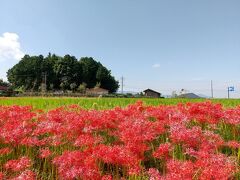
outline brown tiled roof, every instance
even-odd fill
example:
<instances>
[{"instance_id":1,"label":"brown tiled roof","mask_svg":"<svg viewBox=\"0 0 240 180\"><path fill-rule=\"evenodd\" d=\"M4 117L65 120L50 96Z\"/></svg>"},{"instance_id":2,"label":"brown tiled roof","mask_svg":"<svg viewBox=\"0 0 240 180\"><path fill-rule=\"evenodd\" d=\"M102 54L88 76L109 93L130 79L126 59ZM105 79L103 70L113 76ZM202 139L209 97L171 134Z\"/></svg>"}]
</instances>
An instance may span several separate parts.
<instances>
[{"instance_id":1,"label":"brown tiled roof","mask_svg":"<svg viewBox=\"0 0 240 180\"><path fill-rule=\"evenodd\" d=\"M156 93L160 95L161 93L158 92L151 89L145 89L147 90L142 91L146 93L148 91Z\"/></svg>"}]
</instances>

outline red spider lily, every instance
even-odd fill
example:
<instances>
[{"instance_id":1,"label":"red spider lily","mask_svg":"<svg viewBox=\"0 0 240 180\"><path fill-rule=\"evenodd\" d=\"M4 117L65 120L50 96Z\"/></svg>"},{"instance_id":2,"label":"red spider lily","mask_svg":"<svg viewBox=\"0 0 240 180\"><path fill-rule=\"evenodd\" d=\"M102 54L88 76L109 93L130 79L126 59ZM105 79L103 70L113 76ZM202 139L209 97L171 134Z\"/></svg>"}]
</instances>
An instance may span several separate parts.
<instances>
[{"instance_id":1,"label":"red spider lily","mask_svg":"<svg viewBox=\"0 0 240 180\"><path fill-rule=\"evenodd\" d=\"M171 180L180 180L178 179L187 180L191 180L194 176L194 164L190 161L183 161L173 160L169 160L167 163L167 172L166 179Z\"/></svg>"},{"instance_id":2,"label":"red spider lily","mask_svg":"<svg viewBox=\"0 0 240 180\"><path fill-rule=\"evenodd\" d=\"M181 108L179 108L175 106L163 106L153 107L149 106L151 107L146 108L145 112L145 116L149 118L149 117L153 118L157 120L163 124L168 126L169 125L173 123L180 122L188 122L189 120L186 113L184 113L183 106L178 106Z\"/></svg>"},{"instance_id":3,"label":"red spider lily","mask_svg":"<svg viewBox=\"0 0 240 180\"><path fill-rule=\"evenodd\" d=\"M153 156L156 158L163 158L167 159L169 158L169 154L173 149L172 145L170 143L166 143L164 144L160 144L160 145L157 150L153 153Z\"/></svg>"},{"instance_id":4,"label":"red spider lily","mask_svg":"<svg viewBox=\"0 0 240 180\"><path fill-rule=\"evenodd\" d=\"M86 146L91 147L101 142L102 140L102 138L100 137L93 137L92 135L88 134L83 134L79 136L74 143L75 146Z\"/></svg>"},{"instance_id":5,"label":"red spider lily","mask_svg":"<svg viewBox=\"0 0 240 180\"><path fill-rule=\"evenodd\" d=\"M16 177L11 179L12 180L36 180L36 176L34 172L30 170L25 170L25 171L20 174L20 175Z\"/></svg>"},{"instance_id":6,"label":"red spider lily","mask_svg":"<svg viewBox=\"0 0 240 180\"><path fill-rule=\"evenodd\" d=\"M138 143L143 142L150 141L156 138L157 133L155 130L155 129L152 124L154 123L141 119L127 119L118 126L120 139L124 142L126 143L130 142L134 143Z\"/></svg>"},{"instance_id":7,"label":"red spider lily","mask_svg":"<svg viewBox=\"0 0 240 180\"><path fill-rule=\"evenodd\" d=\"M239 119L240 115L240 106L239 106L236 108L228 109L224 111L224 122L227 124L235 125L239 125L240 123L240 117Z\"/></svg>"},{"instance_id":8,"label":"red spider lily","mask_svg":"<svg viewBox=\"0 0 240 180\"><path fill-rule=\"evenodd\" d=\"M130 118L126 118L118 125L118 129L115 133L119 138L128 148L131 151L135 154L139 156L139 158L143 158L144 152L148 150L149 148L147 145L147 143L155 139L159 135L163 133L163 131L159 131L164 129L160 128L158 124L157 127L155 122L150 122L150 121L146 119Z\"/></svg>"},{"instance_id":9,"label":"red spider lily","mask_svg":"<svg viewBox=\"0 0 240 180\"><path fill-rule=\"evenodd\" d=\"M201 123L205 123L216 124L221 121L222 118L224 117L222 105L220 104L214 104L209 101L205 101L207 102L195 103L188 103L187 105L187 109L190 118L198 121Z\"/></svg>"},{"instance_id":10,"label":"red spider lily","mask_svg":"<svg viewBox=\"0 0 240 180\"><path fill-rule=\"evenodd\" d=\"M40 149L39 156L41 158L47 158L52 155L52 153L49 148L44 148L46 149Z\"/></svg>"},{"instance_id":11,"label":"red spider lily","mask_svg":"<svg viewBox=\"0 0 240 180\"><path fill-rule=\"evenodd\" d=\"M164 179L160 174L160 172L156 169L154 168L150 168L148 171L149 179L152 180L163 180Z\"/></svg>"},{"instance_id":12,"label":"red spider lily","mask_svg":"<svg viewBox=\"0 0 240 180\"><path fill-rule=\"evenodd\" d=\"M233 179L239 178L238 164L240 160L236 160L237 150L240 146L238 139L239 131L240 107L228 109L224 109L221 105L208 102L183 104L168 106L144 106L140 101L125 108L117 107L111 110L85 110L76 105L58 108L47 112L33 111L31 107L12 106L8 107L0 106L0 156L6 159L13 158L7 162L3 161L0 175L6 179L13 178L13 173L16 179L38 179L28 168L33 164L36 169L44 169L38 158L43 158L47 165L56 166L58 175L54 171L50 171L52 177L56 176L60 179L127 179L133 177L167 180L184 179L194 179L198 180L207 179ZM25 156L33 157L37 151L34 163ZM22 152L24 156L17 159ZM41 172L36 172L41 177Z\"/></svg>"},{"instance_id":13,"label":"red spider lily","mask_svg":"<svg viewBox=\"0 0 240 180\"><path fill-rule=\"evenodd\" d=\"M105 175L100 179L103 180L113 180L112 176L110 175Z\"/></svg>"},{"instance_id":14,"label":"red spider lily","mask_svg":"<svg viewBox=\"0 0 240 180\"><path fill-rule=\"evenodd\" d=\"M170 135L170 139L175 143L182 143L189 147L198 147L201 143L203 137L203 133L200 127L195 126L190 129L186 128L186 126L182 124L175 124L177 123L170 125L170 131L169 129Z\"/></svg>"},{"instance_id":15,"label":"red spider lily","mask_svg":"<svg viewBox=\"0 0 240 180\"><path fill-rule=\"evenodd\" d=\"M1 171L0 173L0 180L3 180L4 179L4 175Z\"/></svg>"},{"instance_id":16,"label":"red spider lily","mask_svg":"<svg viewBox=\"0 0 240 180\"><path fill-rule=\"evenodd\" d=\"M10 106L6 107L1 107L0 110L0 137L4 143L10 143L14 145L18 145L21 140L26 136L32 132L32 128L36 125L35 124L32 119L37 115L31 111L31 107Z\"/></svg>"},{"instance_id":17,"label":"red spider lily","mask_svg":"<svg viewBox=\"0 0 240 180\"><path fill-rule=\"evenodd\" d=\"M25 170L25 169L30 167L32 163L31 164L31 160L27 157L24 156L19 159L15 160L9 160L4 166L7 170L18 171L20 171Z\"/></svg>"},{"instance_id":18,"label":"red spider lily","mask_svg":"<svg viewBox=\"0 0 240 180\"><path fill-rule=\"evenodd\" d=\"M223 145L224 145L224 141L220 135L213 133L215 132L209 131L205 131L203 135L204 136L200 146L201 149L210 152L208 151L212 151L217 150L217 148Z\"/></svg>"},{"instance_id":19,"label":"red spider lily","mask_svg":"<svg viewBox=\"0 0 240 180\"><path fill-rule=\"evenodd\" d=\"M38 146L43 146L48 144L47 139L41 139L41 140L36 136L30 136L32 137L27 137L23 138L19 144L24 145L31 147Z\"/></svg>"},{"instance_id":20,"label":"red spider lily","mask_svg":"<svg viewBox=\"0 0 240 180\"><path fill-rule=\"evenodd\" d=\"M60 136L62 135L53 135L55 136L51 136L45 139L47 140L45 141L50 142L48 143L52 146L58 146L63 145L66 143L61 141L64 139Z\"/></svg>"},{"instance_id":21,"label":"red spider lily","mask_svg":"<svg viewBox=\"0 0 240 180\"><path fill-rule=\"evenodd\" d=\"M96 161L93 157L91 152L89 151L82 152L78 151L71 151L73 152L65 151L61 156L54 158L53 162L58 168L59 175L64 179L74 179L78 178L85 179L100 179L100 176L98 168L95 161Z\"/></svg>"},{"instance_id":22,"label":"red spider lily","mask_svg":"<svg viewBox=\"0 0 240 180\"><path fill-rule=\"evenodd\" d=\"M140 160L144 159L144 152L145 152L151 148L146 144L144 143L138 143L138 146L136 143L132 143L130 142L125 145L126 149L130 151L131 153L135 155L140 159L142 159Z\"/></svg>"},{"instance_id":23,"label":"red spider lily","mask_svg":"<svg viewBox=\"0 0 240 180\"><path fill-rule=\"evenodd\" d=\"M138 174L140 171L139 162L140 164L140 159L133 153L123 146L110 146L100 145L94 149L94 155L97 159L102 161L105 163L109 164L118 165L128 168L130 174Z\"/></svg>"},{"instance_id":24,"label":"red spider lily","mask_svg":"<svg viewBox=\"0 0 240 180\"><path fill-rule=\"evenodd\" d=\"M226 143L226 147L227 146L231 148L235 148L234 149L240 148L240 142L236 141L232 140L234 141L229 141Z\"/></svg>"},{"instance_id":25,"label":"red spider lily","mask_svg":"<svg viewBox=\"0 0 240 180\"><path fill-rule=\"evenodd\" d=\"M13 151L9 148L8 147L0 149L0 156L5 155L6 155L12 152Z\"/></svg>"},{"instance_id":26,"label":"red spider lily","mask_svg":"<svg viewBox=\"0 0 240 180\"><path fill-rule=\"evenodd\" d=\"M221 179L231 179L233 176L234 172L236 172L236 161L227 157L222 154L215 155L213 154L209 154L208 158L204 158L200 156L200 153L198 158L197 158L195 165L199 172L199 179L202 180Z\"/></svg>"},{"instance_id":27,"label":"red spider lily","mask_svg":"<svg viewBox=\"0 0 240 180\"><path fill-rule=\"evenodd\" d=\"M225 156L226 155L220 154L214 154L210 152L204 150L196 151L192 149L188 149L186 153L190 155L195 157L197 159L194 164L196 171L195 177L196 176L201 180L205 179L209 180L214 179L226 179L232 178L233 175L236 170L236 160Z\"/></svg>"}]
</instances>

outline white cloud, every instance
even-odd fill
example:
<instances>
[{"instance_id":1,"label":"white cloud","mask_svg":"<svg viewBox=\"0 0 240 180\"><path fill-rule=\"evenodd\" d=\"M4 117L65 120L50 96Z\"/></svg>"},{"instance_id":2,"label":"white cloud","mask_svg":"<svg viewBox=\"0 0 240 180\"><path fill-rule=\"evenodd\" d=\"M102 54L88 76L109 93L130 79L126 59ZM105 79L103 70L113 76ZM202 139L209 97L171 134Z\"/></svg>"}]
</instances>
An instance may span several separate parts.
<instances>
[{"instance_id":1,"label":"white cloud","mask_svg":"<svg viewBox=\"0 0 240 180\"><path fill-rule=\"evenodd\" d=\"M156 63L157 64L153 64L152 67L155 68L159 68L160 66L160 64Z\"/></svg>"},{"instance_id":2,"label":"white cloud","mask_svg":"<svg viewBox=\"0 0 240 180\"><path fill-rule=\"evenodd\" d=\"M19 37L16 33L12 33L6 32L1 36L0 37L0 62L10 61L15 60L13 61L20 60L24 55L23 51L21 50L21 46L19 41Z\"/></svg>"},{"instance_id":3,"label":"white cloud","mask_svg":"<svg viewBox=\"0 0 240 180\"><path fill-rule=\"evenodd\" d=\"M4 34L0 35L0 79L2 79L7 80L6 73L9 69L13 67L24 55L23 51L22 51L20 42L19 41L19 37L16 33L12 33L6 32Z\"/></svg>"}]
</instances>

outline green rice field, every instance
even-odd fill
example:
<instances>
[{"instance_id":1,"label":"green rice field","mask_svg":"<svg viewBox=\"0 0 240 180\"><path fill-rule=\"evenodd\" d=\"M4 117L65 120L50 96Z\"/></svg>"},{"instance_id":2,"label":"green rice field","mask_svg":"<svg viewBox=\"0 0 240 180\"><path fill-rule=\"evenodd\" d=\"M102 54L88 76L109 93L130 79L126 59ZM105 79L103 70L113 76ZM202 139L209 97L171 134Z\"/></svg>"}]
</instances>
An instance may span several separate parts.
<instances>
[{"instance_id":1,"label":"green rice field","mask_svg":"<svg viewBox=\"0 0 240 180\"><path fill-rule=\"evenodd\" d=\"M117 106L124 107L137 101L143 101L144 104L157 106L158 105L174 105L179 103L196 102L200 102L207 101L207 99L167 99L145 98L82 98L60 97L50 97L52 98L46 97L9 97L4 98L0 98L0 105L21 105L26 106L30 105L31 106L35 109L43 109L47 110L62 106L64 106L74 104L80 105L82 107L88 109L109 109L113 108ZM234 107L240 105L240 99L212 99L214 100L209 100L215 103L220 103L225 107Z\"/></svg>"}]
</instances>

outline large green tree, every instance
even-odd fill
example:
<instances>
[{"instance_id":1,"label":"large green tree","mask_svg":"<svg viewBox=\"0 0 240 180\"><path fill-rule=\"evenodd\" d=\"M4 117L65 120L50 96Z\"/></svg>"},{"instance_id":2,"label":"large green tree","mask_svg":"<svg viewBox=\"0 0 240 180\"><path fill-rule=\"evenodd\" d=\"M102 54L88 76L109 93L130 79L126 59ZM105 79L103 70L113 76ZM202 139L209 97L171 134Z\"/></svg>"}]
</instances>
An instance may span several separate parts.
<instances>
[{"instance_id":1,"label":"large green tree","mask_svg":"<svg viewBox=\"0 0 240 180\"><path fill-rule=\"evenodd\" d=\"M64 90L68 89L72 89L70 87L70 84L74 83L76 84L80 84L81 82L82 69L80 64L79 64L77 59L74 56L66 55L64 57L59 59L54 65L54 71L60 83L62 89L63 88Z\"/></svg>"},{"instance_id":2,"label":"large green tree","mask_svg":"<svg viewBox=\"0 0 240 180\"><path fill-rule=\"evenodd\" d=\"M92 88L99 84L100 84L100 87L107 89L111 92L116 92L119 86L118 81L111 75L111 71L104 67L101 63L96 61L91 57L83 57L78 61L74 56L66 55L64 57L56 56L54 53L53 55L49 53L47 57L43 57L42 55L37 56L33 56L25 55L20 61L7 72L8 81L15 87L23 87L27 90L33 90L35 91L40 89L42 83L46 81L47 88L52 90L56 89L71 90L76 90L80 84L86 84L86 88Z\"/></svg>"},{"instance_id":3,"label":"large green tree","mask_svg":"<svg viewBox=\"0 0 240 180\"><path fill-rule=\"evenodd\" d=\"M84 57L80 59L79 64L82 66L83 70L83 83L84 81L87 85L87 88L92 88L96 85L97 81L96 75L98 68L100 64L100 63L95 61L92 57Z\"/></svg>"},{"instance_id":4,"label":"large green tree","mask_svg":"<svg viewBox=\"0 0 240 180\"><path fill-rule=\"evenodd\" d=\"M49 53L47 57L44 60L44 69L45 67L43 74L47 73L46 74L47 81L47 89L58 89L59 87L60 81L57 76L54 70L54 65L58 63L59 60L60 62L61 57L57 56L54 54Z\"/></svg>"},{"instance_id":5,"label":"large green tree","mask_svg":"<svg viewBox=\"0 0 240 180\"><path fill-rule=\"evenodd\" d=\"M13 86L17 87L24 86L25 89L38 90L39 87L42 81L42 73L45 72L44 65L43 67L44 62L44 58L42 55L38 56L33 56L25 55L19 63L17 64L7 72L8 81L13 84Z\"/></svg>"}]
</instances>

